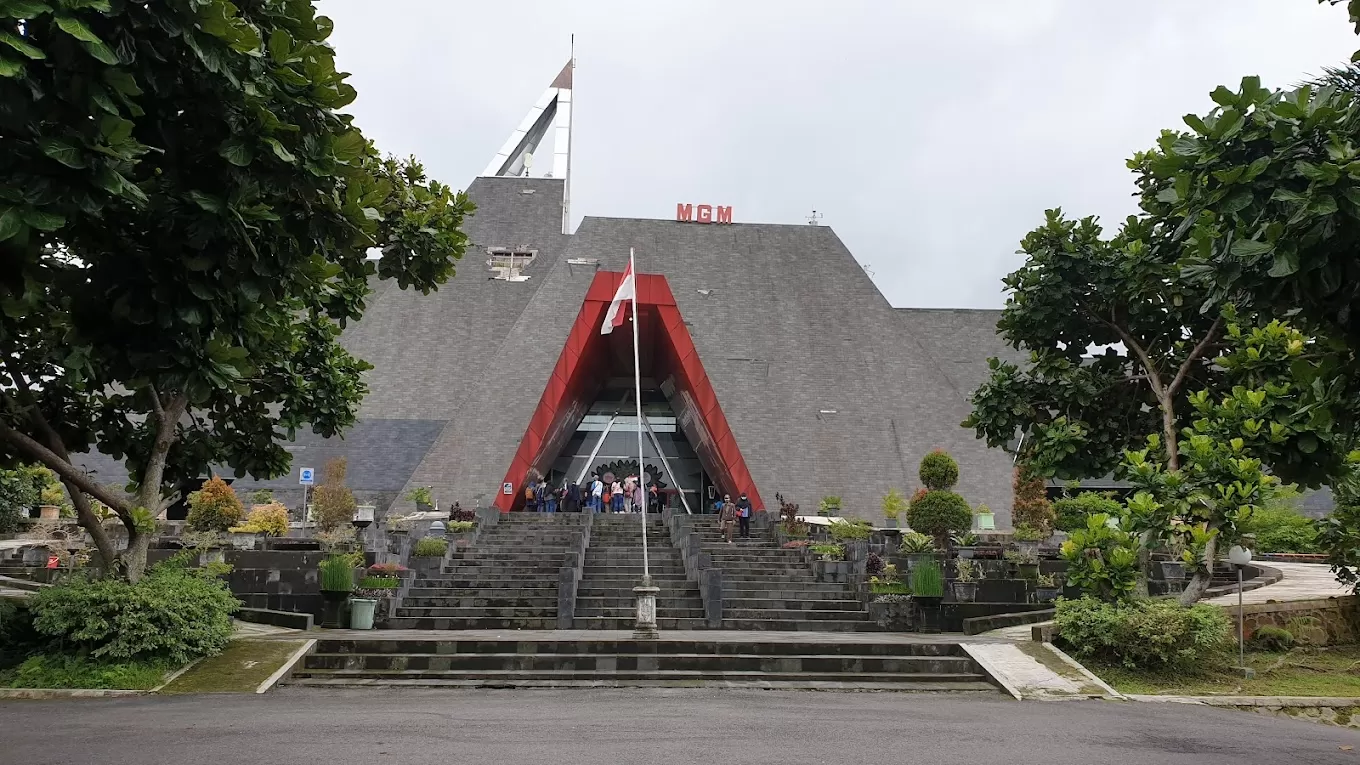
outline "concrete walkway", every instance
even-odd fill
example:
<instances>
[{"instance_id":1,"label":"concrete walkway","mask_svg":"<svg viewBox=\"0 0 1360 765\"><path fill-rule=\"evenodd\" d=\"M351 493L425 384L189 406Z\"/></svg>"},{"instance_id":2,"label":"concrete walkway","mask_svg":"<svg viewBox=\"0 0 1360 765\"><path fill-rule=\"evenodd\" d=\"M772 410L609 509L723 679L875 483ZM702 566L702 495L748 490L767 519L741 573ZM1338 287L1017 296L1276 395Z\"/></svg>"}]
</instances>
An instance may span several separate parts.
<instances>
[{"instance_id":1,"label":"concrete walkway","mask_svg":"<svg viewBox=\"0 0 1360 765\"><path fill-rule=\"evenodd\" d=\"M1272 601L1281 602L1321 599L1351 595L1350 588L1338 582L1327 564L1266 562L1261 565L1277 569L1284 575L1280 582L1243 593L1243 604L1260 604ZM1237 595L1235 591L1230 594L1206 600L1202 602L1218 605L1237 605Z\"/></svg>"}]
</instances>

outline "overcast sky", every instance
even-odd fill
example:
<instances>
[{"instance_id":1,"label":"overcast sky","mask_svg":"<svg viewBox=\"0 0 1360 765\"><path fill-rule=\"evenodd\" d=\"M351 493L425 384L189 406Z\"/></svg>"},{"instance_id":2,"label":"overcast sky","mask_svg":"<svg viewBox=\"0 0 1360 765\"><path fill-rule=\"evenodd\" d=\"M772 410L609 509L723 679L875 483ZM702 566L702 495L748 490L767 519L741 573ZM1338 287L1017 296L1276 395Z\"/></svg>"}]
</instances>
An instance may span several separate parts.
<instances>
[{"instance_id":1,"label":"overcast sky","mask_svg":"<svg viewBox=\"0 0 1360 765\"><path fill-rule=\"evenodd\" d=\"M1097 214L1111 227L1135 209L1126 158L1153 144L1160 129L1183 127L1181 115L1210 110L1209 90L1256 73L1268 87L1287 87L1360 48L1341 7L1320 6L1312 0L984 0L624 2L436 2L432 0L320 0L321 11L335 20L333 43L360 96L351 108L364 132L385 152L417 155L434 177L462 189L482 170L569 57L569 37L576 34L573 216L673 218L676 202L733 205L737 222L803 223L814 207L873 275L879 287L897 307L1000 307L1001 277L1019 265L1018 241L1054 205L1076 214ZM535 174L552 163L544 151Z\"/></svg>"}]
</instances>

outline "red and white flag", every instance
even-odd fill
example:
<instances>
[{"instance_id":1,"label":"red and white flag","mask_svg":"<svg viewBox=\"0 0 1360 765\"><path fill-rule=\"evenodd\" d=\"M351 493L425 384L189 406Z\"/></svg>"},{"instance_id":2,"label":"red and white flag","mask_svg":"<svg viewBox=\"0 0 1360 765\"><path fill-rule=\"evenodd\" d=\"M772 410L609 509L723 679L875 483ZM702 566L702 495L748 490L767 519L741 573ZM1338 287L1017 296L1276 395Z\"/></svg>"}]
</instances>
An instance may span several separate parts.
<instances>
[{"instance_id":1,"label":"red and white flag","mask_svg":"<svg viewBox=\"0 0 1360 765\"><path fill-rule=\"evenodd\" d=\"M601 334L610 334L617 327L622 326L626 319L625 304L631 301L635 306L636 291L633 264L633 257L630 250L630 261L608 310L601 328Z\"/></svg>"}]
</instances>

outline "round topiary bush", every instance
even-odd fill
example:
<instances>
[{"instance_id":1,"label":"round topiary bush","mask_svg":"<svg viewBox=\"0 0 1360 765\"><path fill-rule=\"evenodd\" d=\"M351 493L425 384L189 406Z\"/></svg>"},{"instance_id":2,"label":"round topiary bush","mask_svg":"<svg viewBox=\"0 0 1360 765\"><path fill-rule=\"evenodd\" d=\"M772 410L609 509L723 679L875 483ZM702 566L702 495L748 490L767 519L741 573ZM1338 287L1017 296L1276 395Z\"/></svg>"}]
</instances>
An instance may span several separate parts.
<instances>
[{"instance_id":1,"label":"round topiary bush","mask_svg":"<svg viewBox=\"0 0 1360 765\"><path fill-rule=\"evenodd\" d=\"M959 476L959 469L956 461L946 452L940 449L936 449L925 456L920 463L919 472L919 477L923 485L928 489L934 491L943 491L951 489L957 483Z\"/></svg>"},{"instance_id":2,"label":"round topiary bush","mask_svg":"<svg viewBox=\"0 0 1360 765\"><path fill-rule=\"evenodd\" d=\"M191 531L210 532L223 532L240 523L244 514L244 508L236 493L220 477L215 476L206 481L200 490L189 494L190 509L186 519L186 525Z\"/></svg>"},{"instance_id":3,"label":"round topiary bush","mask_svg":"<svg viewBox=\"0 0 1360 765\"><path fill-rule=\"evenodd\" d=\"M922 495L911 504L907 511L908 525L915 531L929 535L935 538L939 547L943 548L950 534L969 530L972 524L972 513L970 505L963 497L953 492L944 490L931 490Z\"/></svg>"}]
</instances>

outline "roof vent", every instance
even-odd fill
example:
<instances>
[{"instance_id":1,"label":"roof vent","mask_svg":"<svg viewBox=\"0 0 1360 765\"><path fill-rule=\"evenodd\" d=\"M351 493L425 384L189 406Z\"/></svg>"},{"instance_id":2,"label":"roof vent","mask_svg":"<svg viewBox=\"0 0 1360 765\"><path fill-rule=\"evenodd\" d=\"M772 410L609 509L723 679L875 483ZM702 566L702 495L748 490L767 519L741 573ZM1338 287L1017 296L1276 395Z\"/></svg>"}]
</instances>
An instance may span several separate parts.
<instances>
[{"instance_id":1,"label":"roof vent","mask_svg":"<svg viewBox=\"0 0 1360 765\"><path fill-rule=\"evenodd\" d=\"M514 248L492 247L487 249L489 257L486 263L492 274L490 279L514 282L527 281L530 277L522 272L530 265L536 257L537 251L525 248Z\"/></svg>"}]
</instances>

